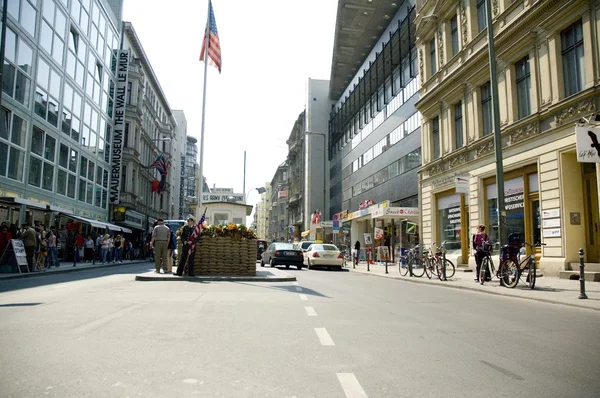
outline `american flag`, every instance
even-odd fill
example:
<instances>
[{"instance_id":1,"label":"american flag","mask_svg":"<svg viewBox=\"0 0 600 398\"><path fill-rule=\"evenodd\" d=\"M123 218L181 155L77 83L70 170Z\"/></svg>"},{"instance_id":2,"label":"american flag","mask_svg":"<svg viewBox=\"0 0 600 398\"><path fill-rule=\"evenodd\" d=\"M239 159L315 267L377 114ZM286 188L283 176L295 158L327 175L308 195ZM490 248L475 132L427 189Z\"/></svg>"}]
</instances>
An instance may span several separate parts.
<instances>
[{"instance_id":1,"label":"american flag","mask_svg":"<svg viewBox=\"0 0 600 398\"><path fill-rule=\"evenodd\" d=\"M205 216L207 208L206 208L204 212L194 230L189 240L189 241L193 243L194 241L198 236L202 230L203 229L202 225L205 220ZM193 252L194 248L194 245L192 245L191 249Z\"/></svg>"},{"instance_id":2,"label":"american flag","mask_svg":"<svg viewBox=\"0 0 600 398\"><path fill-rule=\"evenodd\" d=\"M221 54L219 38L215 19L212 4L213 3L209 0L209 6L210 10L209 15L209 20L207 23L207 27L204 38L200 55L200 61L203 61L205 56L205 48L207 39L206 36L208 34L208 51L209 64L216 67L219 71L220 74L221 70Z\"/></svg>"}]
</instances>

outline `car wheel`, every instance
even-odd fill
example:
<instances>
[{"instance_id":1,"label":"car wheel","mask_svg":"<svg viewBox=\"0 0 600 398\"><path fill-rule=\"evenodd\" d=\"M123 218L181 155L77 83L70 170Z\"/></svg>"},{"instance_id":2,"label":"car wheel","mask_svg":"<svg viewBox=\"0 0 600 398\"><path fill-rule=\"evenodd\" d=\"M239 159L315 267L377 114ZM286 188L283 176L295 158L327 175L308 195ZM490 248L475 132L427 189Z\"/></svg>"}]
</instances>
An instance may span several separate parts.
<instances>
[{"instance_id":1,"label":"car wheel","mask_svg":"<svg viewBox=\"0 0 600 398\"><path fill-rule=\"evenodd\" d=\"M289 269L290 267L289 263L288 265L285 265L286 269Z\"/></svg>"},{"instance_id":2,"label":"car wheel","mask_svg":"<svg viewBox=\"0 0 600 398\"><path fill-rule=\"evenodd\" d=\"M264 267L265 265L264 261L261 259L260 263L261 267Z\"/></svg>"},{"instance_id":3,"label":"car wheel","mask_svg":"<svg viewBox=\"0 0 600 398\"><path fill-rule=\"evenodd\" d=\"M271 259L270 262L270 267L275 268L276 266L274 262L274 259Z\"/></svg>"}]
</instances>

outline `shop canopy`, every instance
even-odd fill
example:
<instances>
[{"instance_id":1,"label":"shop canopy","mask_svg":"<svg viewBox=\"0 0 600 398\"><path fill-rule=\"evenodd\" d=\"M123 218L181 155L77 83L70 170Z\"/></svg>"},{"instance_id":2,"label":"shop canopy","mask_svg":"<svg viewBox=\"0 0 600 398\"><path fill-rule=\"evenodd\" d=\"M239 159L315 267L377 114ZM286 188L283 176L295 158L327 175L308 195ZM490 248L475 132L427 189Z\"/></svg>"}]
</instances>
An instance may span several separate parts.
<instances>
[{"instance_id":1,"label":"shop canopy","mask_svg":"<svg viewBox=\"0 0 600 398\"><path fill-rule=\"evenodd\" d=\"M371 214L373 219L386 219L405 220L413 222L419 222L419 208L415 207L382 207L374 210Z\"/></svg>"},{"instance_id":2,"label":"shop canopy","mask_svg":"<svg viewBox=\"0 0 600 398\"><path fill-rule=\"evenodd\" d=\"M64 214L67 216L81 221L89 224L93 227L97 228L106 229L113 231L128 233L132 233L132 230L126 227L121 226L110 223L87 218L85 217L68 214Z\"/></svg>"},{"instance_id":3,"label":"shop canopy","mask_svg":"<svg viewBox=\"0 0 600 398\"><path fill-rule=\"evenodd\" d=\"M303 231L301 234L302 237L304 237L308 236L311 232L311 230L305 230L307 231Z\"/></svg>"}]
</instances>

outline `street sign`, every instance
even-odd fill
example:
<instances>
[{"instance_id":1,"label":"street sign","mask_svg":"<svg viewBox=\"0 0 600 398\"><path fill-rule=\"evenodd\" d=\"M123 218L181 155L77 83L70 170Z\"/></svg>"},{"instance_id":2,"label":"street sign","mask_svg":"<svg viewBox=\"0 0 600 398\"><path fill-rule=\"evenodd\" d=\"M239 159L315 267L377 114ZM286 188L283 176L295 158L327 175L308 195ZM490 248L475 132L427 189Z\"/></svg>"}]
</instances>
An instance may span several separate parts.
<instances>
[{"instance_id":1,"label":"street sign","mask_svg":"<svg viewBox=\"0 0 600 398\"><path fill-rule=\"evenodd\" d=\"M469 194L470 190L470 182L469 177L466 177L459 176L455 177L455 192L458 193L465 194Z\"/></svg>"},{"instance_id":2,"label":"street sign","mask_svg":"<svg viewBox=\"0 0 600 398\"><path fill-rule=\"evenodd\" d=\"M577 158L578 162L595 163L600 163L600 128L584 126L576 126L575 130L576 136L576 144Z\"/></svg>"}]
</instances>

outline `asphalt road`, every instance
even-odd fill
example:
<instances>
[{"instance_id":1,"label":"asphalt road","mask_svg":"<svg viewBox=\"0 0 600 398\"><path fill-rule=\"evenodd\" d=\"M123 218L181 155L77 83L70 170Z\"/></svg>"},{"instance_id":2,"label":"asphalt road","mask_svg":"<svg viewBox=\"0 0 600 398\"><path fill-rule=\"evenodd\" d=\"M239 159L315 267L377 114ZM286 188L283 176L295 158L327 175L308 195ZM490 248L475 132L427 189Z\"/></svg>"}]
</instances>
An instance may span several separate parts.
<instances>
[{"instance_id":1,"label":"asphalt road","mask_svg":"<svg viewBox=\"0 0 600 398\"><path fill-rule=\"evenodd\" d=\"M600 390L600 314L595 311L403 282L353 273L289 269L299 280L295 283L244 283L134 282L134 274L153 267L149 263L107 269L0 282L0 397L56 396L61 397L175 397L195 395L209 397L597 397Z\"/></svg>"}]
</instances>

